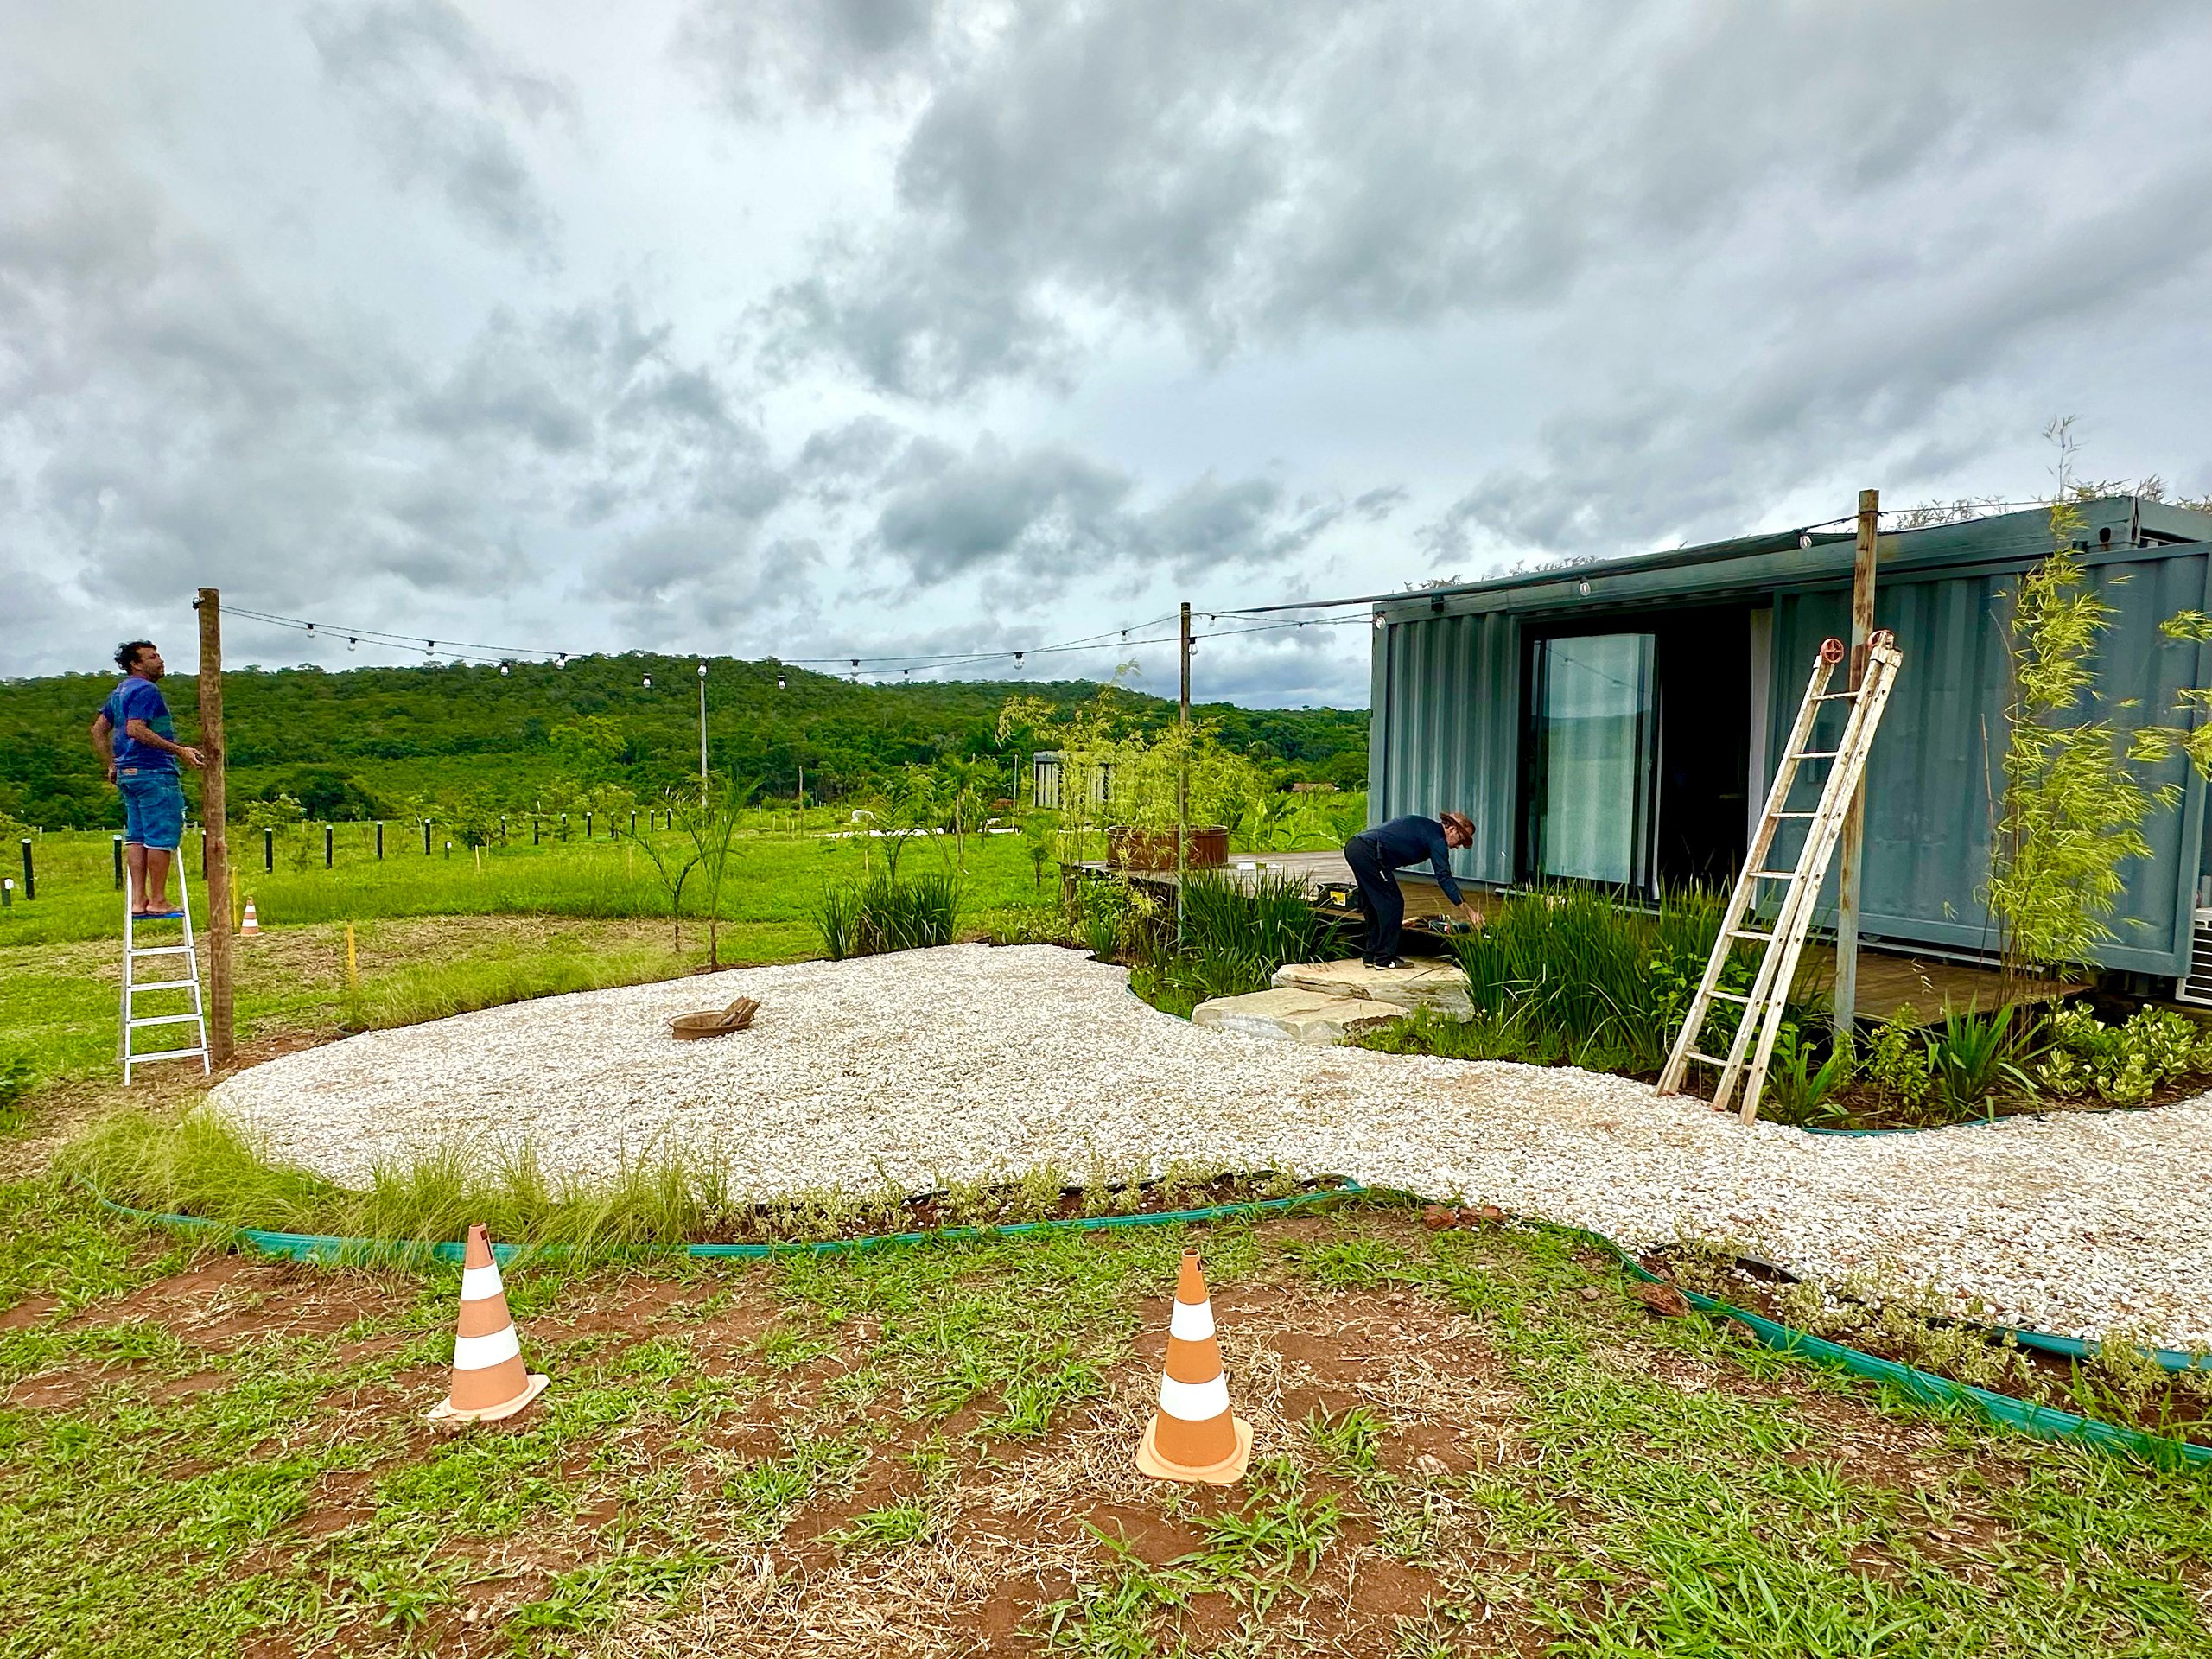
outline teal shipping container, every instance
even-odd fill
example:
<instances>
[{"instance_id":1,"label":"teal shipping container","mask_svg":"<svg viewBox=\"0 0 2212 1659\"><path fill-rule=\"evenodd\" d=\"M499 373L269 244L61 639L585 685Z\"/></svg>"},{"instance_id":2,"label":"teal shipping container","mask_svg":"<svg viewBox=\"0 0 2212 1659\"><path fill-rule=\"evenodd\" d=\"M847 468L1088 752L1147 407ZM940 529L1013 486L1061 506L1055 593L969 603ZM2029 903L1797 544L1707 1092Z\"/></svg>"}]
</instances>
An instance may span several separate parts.
<instances>
[{"instance_id":1,"label":"teal shipping container","mask_svg":"<svg viewBox=\"0 0 2212 1659\"><path fill-rule=\"evenodd\" d=\"M1853 538L1848 528L1770 535L1408 593L1373 607L1370 817L1464 810L1478 827L1474 845L1455 855L1455 874L1490 887L1580 880L1647 896L1667 884L1728 881L1741 860L1821 641L1847 635ZM1861 931L1869 942L1969 957L1990 957L2002 944L1986 902L1991 846L2003 800L2010 603L2019 576L2052 549L2050 514L2037 508L1882 535L1878 540L1876 626L1895 633L1904 662L1868 766ZM2165 637L2159 624L2180 611L2212 612L2212 517L2136 497L2083 503L2077 546L2097 592L2115 612L2096 653L2100 711L2124 725L2188 726L2203 716L2180 702L2183 688L2212 686L2212 647ZM2146 781L2180 785L2178 807L2156 811L2144 828L2153 853L2131 862L2103 967L2177 980L2189 972L2194 922L2209 869L2205 783L2178 759L2145 772Z\"/></svg>"}]
</instances>

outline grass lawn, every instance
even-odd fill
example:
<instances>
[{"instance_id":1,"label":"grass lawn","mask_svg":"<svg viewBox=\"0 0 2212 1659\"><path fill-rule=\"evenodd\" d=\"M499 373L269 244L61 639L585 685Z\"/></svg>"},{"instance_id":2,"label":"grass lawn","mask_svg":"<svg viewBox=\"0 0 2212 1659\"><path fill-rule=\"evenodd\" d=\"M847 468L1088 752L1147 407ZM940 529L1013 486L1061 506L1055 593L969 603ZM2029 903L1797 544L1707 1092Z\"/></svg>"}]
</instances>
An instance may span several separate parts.
<instances>
[{"instance_id":1,"label":"grass lawn","mask_svg":"<svg viewBox=\"0 0 2212 1659\"><path fill-rule=\"evenodd\" d=\"M259 868L259 839L240 831L233 846L264 933L237 951L238 1037L242 1046L405 1023L527 997L671 976L705 965L707 940L696 893L686 892L682 951L676 950L667 895L647 860L625 842L606 841L526 843L485 849L481 868L464 848L425 857L404 825L387 825L385 860L374 859L372 825L338 825L338 859L325 869L319 827L279 852L274 874ZM55 833L36 843L38 899L0 912L0 1063L18 1054L49 1079L99 1074L112 1063L119 982L120 912L107 836ZM812 915L825 885L863 874L861 842L818 835L747 836L733 858L721 900L721 957L725 964L789 961L821 954ZM1042 924L1057 889L1040 886L1019 836L969 839L963 928L1015 932ZM903 872L945 868L934 843L906 848ZM345 982L343 926L355 925L359 990ZM204 925L204 894L194 887L195 921ZM142 1012L168 1012L149 999Z\"/></svg>"},{"instance_id":2,"label":"grass lawn","mask_svg":"<svg viewBox=\"0 0 2212 1659\"><path fill-rule=\"evenodd\" d=\"M305 1268L189 1251L35 1181L0 1192L0 1652L176 1656L244 1653L948 1654L2065 1654L2201 1655L2212 1637L2212 1479L1981 1431L1746 1344L1725 1327L1650 1316L1608 1265L1546 1232L1427 1233L1405 1212L1371 1206L1259 1225L918 1249L817 1262L517 1270L509 1288L530 1361L554 1386L521 1418L461 1433L434 1432L422 1414L443 1392L458 1275ZM1236 1409L1255 1427L1254 1474L1229 1491L1150 1484L1129 1462L1155 1389L1177 1252L1187 1236L1205 1250Z\"/></svg>"},{"instance_id":3,"label":"grass lawn","mask_svg":"<svg viewBox=\"0 0 2212 1659\"><path fill-rule=\"evenodd\" d=\"M86 1117L124 1102L110 1073L117 940L103 842L90 839L0 930L0 1057L26 1052L49 1079L0 1130L0 1655L966 1655L1916 1654L2196 1656L2212 1649L2212 1478L1996 1433L1754 1347L1728 1325L1650 1314L1611 1263L1547 1230L1427 1230L1404 1211L1371 1204L1264 1224L944 1244L822 1261L519 1266L508 1287L529 1360L554 1386L518 1419L454 1433L428 1426L452 1351L457 1272L300 1267L196 1248L112 1217L48 1170L53 1147ZM494 853L286 871L254 890L270 929L239 954L241 1034L252 1053L526 995L684 971L702 955L689 921L682 955L619 844ZM1187 1239L1205 1250L1236 1408L1256 1429L1252 1476L1228 1491L1145 1482L1130 1461L1156 1389L1177 1253ZM724 930L725 956L755 962L814 954L808 911L823 880L860 872L852 843L765 838L748 843ZM1042 918L1027 858L1011 836L971 849L971 889L990 925L1014 931ZM181 1067L130 1097L174 1108L200 1087ZM345 983L341 925L356 924L361 986Z\"/></svg>"}]
</instances>

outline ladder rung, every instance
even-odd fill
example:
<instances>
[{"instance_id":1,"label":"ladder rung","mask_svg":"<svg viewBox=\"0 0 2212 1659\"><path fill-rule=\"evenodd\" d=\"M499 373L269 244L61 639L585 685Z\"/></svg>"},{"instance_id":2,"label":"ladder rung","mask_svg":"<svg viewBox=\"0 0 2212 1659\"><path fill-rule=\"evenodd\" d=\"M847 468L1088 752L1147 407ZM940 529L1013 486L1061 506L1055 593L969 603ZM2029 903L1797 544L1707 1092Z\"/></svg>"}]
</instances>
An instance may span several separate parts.
<instances>
[{"instance_id":1,"label":"ladder rung","mask_svg":"<svg viewBox=\"0 0 2212 1659\"><path fill-rule=\"evenodd\" d=\"M176 981L134 983L125 988L133 995L139 993L187 988L197 988L198 981L190 978Z\"/></svg>"},{"instance_id":2,"label":"ladder rung","mask_svg":"<svg viewBox=\"0 0 2212 1659\"><path fill-rule=\"evenodd\" d=\"M1770 932L1756 930L1740 929L1731 930L1731 936L1737 938L1766 940L1770 942L1775 936Z\"/></svg>"},{"instance_id":3,"label":"ladder rung","mask_svg":"<svg viewBox=\"0 0 2212 1659\"><path fill-rule=\"evenodd\" d=\"M1796 880L1796 872L1758 871L1752 873L1752 879L1762 879L1781 880Z\"/></svg>"},{"instance_id":4,"label":"ladder rung","mask_svg":"<svg viewBox=\"0 0 2212 1659\"><path fill-rule=\"evenodd\" d=\"M130 1019L128 1024L133 1028L137 1028L164 1025L200 1022L201 1015L197 1013Z\"/></svg>"},{"instance_id":5,"label":"ladder rung","mask_svg":"<svg viewBox=\"0 0 2212 1659\"><path fill-rule=\"evenodd\" d=\"M1748 995L1716 989L1709 994L1713 997L1749 1006L1750 999Z\"/></svg>"},{"instance_id":6,"label":"ladder rung","mask_svg":"<svg viewBox=\"0 0 2212 1659\"><path fill-rule=\"evenodd\" d=\"M1687 1052L1686 1058L1714 1065L1725 1066L1729 1063L1724 1058L1712 1056L1693 1049Z\"/></svg>"},{"instance_id":7,"label":"ladder rung","mask_svg":"<svg viewBox=\"0 0 2212 1659\"><path fill-rule=\"evenodd\" d=\"M1841 750L1816 752L1801 752L1791 758L1800 760L1836 758L1841 754Z\"/></svg>"},{"instance_id":8,"label":"ladder rung","mask_svg":"<svg viewBox=\"0 0 2212 1659\"><path fill-rule=\"evenodd\" d=\"M1816 817L1817 813L1814 811L1779 811L1772 815L1777 818L1789 819L1810 819Z\"/></svg>"},{"instance_id":9,"label":"ladder rung","mask_svg":"<svg viewBox=\"0 0 2212 1659\"><path fill-rule=\"evenodd\" d=\"M200 1057L207 1052L203 1047L196 1046L190 1048L135 1052L128 1057L130 1064L136 1065L165 1059Z\"/></svg>"},{"instance_id":10,"label":"ladder rung","mask_svg":"<svg viewBox=\"0 0 2212 1659\"><path fill-rule=\"evenodd\" d=\"M1856 700L1859 695L1859 691L1824 694L1812 700L1821 702L1836 700Z\"/></svg>"},{"instance_id":11,"label":"ladder rung","mask_svg":"<svg viewBox=\"0 0 2212 1659\"><path fill-rule=\"evenodd\" d=\"M194 948L187 944L158 947L133 947L128 953L131 957L172 954L191 954Z\"/></svg>"}]
</instances>

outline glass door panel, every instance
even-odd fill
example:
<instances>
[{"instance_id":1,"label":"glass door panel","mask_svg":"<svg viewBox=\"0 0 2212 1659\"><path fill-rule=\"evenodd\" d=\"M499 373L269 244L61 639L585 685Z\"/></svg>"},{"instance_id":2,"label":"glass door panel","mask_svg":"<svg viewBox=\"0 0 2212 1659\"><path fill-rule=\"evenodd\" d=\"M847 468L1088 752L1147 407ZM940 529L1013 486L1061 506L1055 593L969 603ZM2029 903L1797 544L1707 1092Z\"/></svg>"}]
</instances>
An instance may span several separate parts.
<instances>
[{"instance_id":1,"label":"glass door panel","mask_svg":"<svg viewBox=\"0 0 2212 1659\"><path fill-rule=\"evenodd\" d=\"M1536 645L1534 692L1535 788L1533 846L1536 874L1641 888L1649 887L1653 792L1657 722L1654 674L1654 636L1647 632L1549 638Z\"/></svg>"}]
</instances>

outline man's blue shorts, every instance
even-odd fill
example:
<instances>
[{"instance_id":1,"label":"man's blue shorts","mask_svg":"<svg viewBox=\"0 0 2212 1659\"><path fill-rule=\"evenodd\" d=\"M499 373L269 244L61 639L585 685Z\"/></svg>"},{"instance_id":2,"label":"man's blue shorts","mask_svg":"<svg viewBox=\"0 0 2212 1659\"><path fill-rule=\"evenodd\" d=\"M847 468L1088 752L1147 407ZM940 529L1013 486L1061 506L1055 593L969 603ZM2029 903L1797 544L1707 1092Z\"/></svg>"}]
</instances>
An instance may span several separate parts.
<instances>
[{"instance_id":1,"label":"man's blue shorts","mask_svg":"<svg viewBox=\"0 0 2212 1659\"><path fill-rule=\"evenodd\" d=\"M126 810L125 842L172 851L180 846L183 825L184 799L179 775L173 771L123 767L118 771L118 781Z\"/></svg>"}]
</instances>

